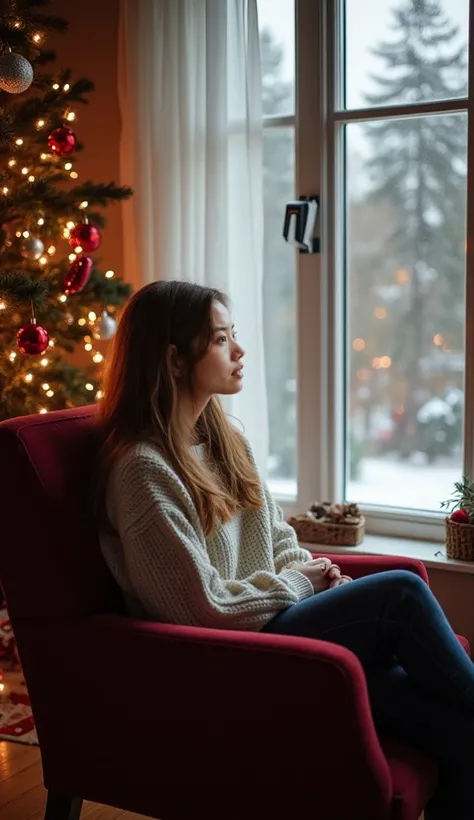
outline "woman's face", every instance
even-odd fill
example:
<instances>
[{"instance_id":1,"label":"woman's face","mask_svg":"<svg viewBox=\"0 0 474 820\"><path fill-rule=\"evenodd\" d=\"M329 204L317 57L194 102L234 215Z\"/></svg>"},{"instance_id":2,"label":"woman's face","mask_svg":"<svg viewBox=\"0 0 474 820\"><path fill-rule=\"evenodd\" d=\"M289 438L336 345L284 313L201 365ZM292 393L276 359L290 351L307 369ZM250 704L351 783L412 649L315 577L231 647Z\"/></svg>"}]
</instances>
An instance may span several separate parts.
<instances>
[{"instance_id":1,"label":"woman's face","mask_svg":"<svg viewBox=\"0 0 474 820\"><path fill-rule=\"evenodd\" d=\"M205 355L196 363L193 373L193 392L197 401L206 401L214 394L228 395L240 392L243 385L243 367L242 358L245 352L236 340L234 328L227 308L219 302L213 302L211 310L211 321L212 329L211 342Z\"/></svg>"}]
</instances>

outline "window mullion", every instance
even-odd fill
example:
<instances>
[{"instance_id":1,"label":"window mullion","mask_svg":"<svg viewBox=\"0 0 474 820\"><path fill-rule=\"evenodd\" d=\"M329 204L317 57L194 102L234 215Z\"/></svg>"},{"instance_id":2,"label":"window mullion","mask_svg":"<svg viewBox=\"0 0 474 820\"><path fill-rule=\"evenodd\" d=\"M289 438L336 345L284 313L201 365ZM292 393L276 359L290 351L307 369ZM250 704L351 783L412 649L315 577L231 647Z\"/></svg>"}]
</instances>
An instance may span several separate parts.
<instances>
[{"instance_id":1,"label":"window mullion","mask_svg":"<svg viewBox=\"0 0 474 820\"><path fill-rule=\"evenodd\" d=\"M298 195L320 194L321 200L319 224L323 245L322 254L298 254L297 293L298 325L298 396L297 419L298 447L298 502L300 509L305 509L313 500L326 498L329 492L327 467L330 459L327 390L327 365L328 327L326 267L323 260L327 244L324 240L327 211L322 168L322 158L324 150L323 87L321 72L322 61L314 59L324 48L323 26L324 0L298 0L296 5L297 57L297 156L296 175Z\"/></svg>"}]
</instances>

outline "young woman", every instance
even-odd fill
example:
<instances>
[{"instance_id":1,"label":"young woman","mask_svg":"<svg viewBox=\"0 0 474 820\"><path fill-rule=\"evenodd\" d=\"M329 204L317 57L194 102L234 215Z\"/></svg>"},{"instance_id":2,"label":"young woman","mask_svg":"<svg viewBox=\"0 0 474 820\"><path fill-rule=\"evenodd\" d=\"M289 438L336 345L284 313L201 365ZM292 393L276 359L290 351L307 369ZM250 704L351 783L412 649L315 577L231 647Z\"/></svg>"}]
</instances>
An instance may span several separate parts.
<instances>
[{"instance_id":1,"label":"young woman","mask_svg":"<svg viewBox=\"0 0 474 820\"><path fill-rule=\"evenodd\" d=\"M218 291L187 282L156 282L141 289L130 299L120 322L109 360L100 410L102 445L99 462L100 539L105 560L124 594L130 614L164 622L227 629L256 630L317 638L344 645L358 656L366 673L375 723L380 732L401 738L433 755L441 765L439 787L425 814L426 820L472 820L474 816L474 665L461 647L434 596L421 578L408 571L387 571L352 581L325 557L314 560L309 552L301 548L257 472L248 442L222 411L217 395L240 392L244 379L243 352L231 321L227 298Z\"/></svg>"}]
</instances>

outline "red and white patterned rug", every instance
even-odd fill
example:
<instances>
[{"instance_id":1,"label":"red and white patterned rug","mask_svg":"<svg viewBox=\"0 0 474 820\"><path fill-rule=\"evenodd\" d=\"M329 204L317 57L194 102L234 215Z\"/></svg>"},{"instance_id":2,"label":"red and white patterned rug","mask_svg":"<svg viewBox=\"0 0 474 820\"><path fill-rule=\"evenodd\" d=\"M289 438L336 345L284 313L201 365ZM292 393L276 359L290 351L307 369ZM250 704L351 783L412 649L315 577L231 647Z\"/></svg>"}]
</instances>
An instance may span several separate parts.
<instances>
[{"instance_id":1,"label":"red and white patterned rug","mask_svg":"<svg viewBox=\"0 0 474 820\"><path fill-rule=\"evenodd\" d=\"M0 608L0 740L9 740L31 745L38 745L37 737L28 694L16 651L15 643L10 623L6 609Z\"/></svg>"}]
</instances>

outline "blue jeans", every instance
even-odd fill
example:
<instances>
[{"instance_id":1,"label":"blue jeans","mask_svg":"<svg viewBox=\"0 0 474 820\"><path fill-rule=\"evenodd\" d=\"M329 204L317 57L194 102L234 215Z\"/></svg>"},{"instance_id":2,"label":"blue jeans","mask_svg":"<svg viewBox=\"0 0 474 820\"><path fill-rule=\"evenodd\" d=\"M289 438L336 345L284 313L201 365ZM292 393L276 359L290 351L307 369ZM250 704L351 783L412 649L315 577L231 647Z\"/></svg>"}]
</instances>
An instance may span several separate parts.
<instances>
[{"instance_id":1,"label":"blue jeans","mask_svg":"<svg viewBox=\"0 0 474 820\"><path fill-rule=\"evenodd\" d=\"M395 570L374 574L318 594L282 611L262 631L321 639L345 646L359 658L366 674L374 722L378 733L400 739L428 753L438 761L440 768L439 786L425 811L425 820L474 820L474 665L458 641L441 608L428 587L415 573Z\"/></svg>"}]
</instances>

